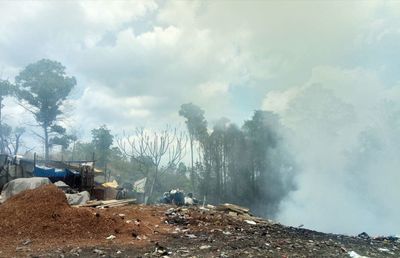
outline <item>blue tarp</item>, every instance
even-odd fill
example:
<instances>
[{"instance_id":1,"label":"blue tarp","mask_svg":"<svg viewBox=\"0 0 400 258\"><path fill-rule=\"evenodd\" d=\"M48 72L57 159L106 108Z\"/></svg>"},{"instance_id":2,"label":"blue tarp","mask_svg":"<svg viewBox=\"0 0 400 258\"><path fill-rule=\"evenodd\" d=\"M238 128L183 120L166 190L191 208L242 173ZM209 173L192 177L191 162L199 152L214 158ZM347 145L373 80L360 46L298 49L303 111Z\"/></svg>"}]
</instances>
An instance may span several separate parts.
<instances>
[{"instance_id":1,"label":"blue tarp","mask_svg":"<svg viewBox=\"0 0 400 258\"><path fill-rule=\"evenodd\" d=\"M80 173L74 170L73 170L66 168L65 170L67 174L67 176L79 176L80 174Z\"/></svg>"},{"instance_id":2,"label":"blue tarp","mask_svg":"<svg viewBox=\"0 0 400 258\"><path fill-rule=\"evenodd\" d=\"M60 181L67 181L74 180L74 178L80 175L80 173L76 171L69 169L57 169L48 167L40 166L35 166L33 173L34 177L45 177L49 178L52 182Z\"/></svg>"},{"instance_id":3,"label":"blue tarp","mask_svg":"<svg viewBox=\"0 0 400 258\"><path fill-rule=\"evenodd\" d=\"M60 169L51 168L47 167L39 166L35 166L33 173L34 176L39 177L47 177L51 178L52 177L63 178L67 176L67 174L66 170Z\"/></svg>"}]
</instances>

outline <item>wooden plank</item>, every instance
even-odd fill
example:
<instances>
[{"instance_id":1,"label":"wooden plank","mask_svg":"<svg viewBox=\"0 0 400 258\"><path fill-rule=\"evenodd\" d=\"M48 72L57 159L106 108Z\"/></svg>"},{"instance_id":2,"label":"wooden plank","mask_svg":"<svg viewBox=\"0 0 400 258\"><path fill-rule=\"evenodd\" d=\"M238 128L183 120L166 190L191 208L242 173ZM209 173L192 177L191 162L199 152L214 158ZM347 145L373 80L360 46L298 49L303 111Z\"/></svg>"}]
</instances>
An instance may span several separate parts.
<instances>
[{"instance_id":1,"label":"wooden plank","mask_svg":"<svg viewBox=\"0 0 400 258\"><path fill-rule=\"evenodd\" d=\"M98 201L89 202L87 203L82 205L78 205L75 207L93 207L104 206L110 207L114 205L129 204L135 203L136 201L136 199L127 199L123 200L116 200Z\"/></svg>"},{"instance_id":2,"label":"wooden plank","mask_svg":"<svg viewBox=\"0 0 400 258\"><path fill-rule=\"evenodd\" d=\"M226 203L218 206L217 205L217 210L223 211L227 211L227 212L231 211L235 212L239 214L249 214L250 209L242 207L237 205Z\"/></svg>"}]
</instances>

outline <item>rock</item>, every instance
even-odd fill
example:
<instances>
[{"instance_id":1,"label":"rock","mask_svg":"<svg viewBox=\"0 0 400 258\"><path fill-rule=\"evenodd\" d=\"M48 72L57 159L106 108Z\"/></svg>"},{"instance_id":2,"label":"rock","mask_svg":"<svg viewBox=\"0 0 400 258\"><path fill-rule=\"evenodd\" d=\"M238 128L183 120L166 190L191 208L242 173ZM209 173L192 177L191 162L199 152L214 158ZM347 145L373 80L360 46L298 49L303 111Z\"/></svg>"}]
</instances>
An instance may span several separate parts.
<instances>
[{"instance_id":1,"label":"rock","mask_svg":"<svg viewBox=\"0 0 400 258\"><path fill-rule=\"evenodd\" d=\"M16 247L16 251L19 252L27 252L31 251L31 249L27 247L23 246L19 247Z\"/></svg>"},{"instance_id":2,"label":"rock","mask_svg":"<svg viewBox=\"0 0 400 258\"><path fill-rule=\"evenodd\" d=\"M82 251L83 250L78 247L71 249L69 253L76 256L80 256L80 254Z\"/></svg>"},{"instance_id":3,"label":"rock","mask_svg":"<svg viewBox=\"0 0 400 258\"><path fill-rule=\"evenodd\" d=\"M109 236L105 238L108 240L112 240L116 238L116 236L112 235Z\"/></svg>"},{"instance_id":4,"label":"rock","mask_svg":"<svg viewBox=\"0 0 400 258\"><path fill-rule=\"evenodd\" d=\"M29 239L26 240L25 239L22 243L22 245L27 245L33 242Z\"/></svg>"},{"instance_id":5,"label":"rock","mask_svg":"<svg viewBox=\"0 0 400 258\"><path fill-rule=\"evenodd\" d=\"M211 248L211 246L209 245L203 245L198 248L201 250L203 250Z\"/></svg>"},{"instance_id":6,"label":"rock","mask_svg":"<svg viewBox=\"0 0 400 258\"><path fill-rule=\"evenodd\" d=\"M246 223L252 225L256 225L257 223L255 221L251 220L244 220Z\"/></svg>"},{"instance_id":7,"label":"rock","mask_svg":"<svg viewBox=\"0 0 400 258\"><path fill-rule=\"evenodd\" d=\"M93 253L95 253L99 255L104 255L105 253L105 252L99 249L95 249L94 248Z\"/></svg>"}]
</instances>

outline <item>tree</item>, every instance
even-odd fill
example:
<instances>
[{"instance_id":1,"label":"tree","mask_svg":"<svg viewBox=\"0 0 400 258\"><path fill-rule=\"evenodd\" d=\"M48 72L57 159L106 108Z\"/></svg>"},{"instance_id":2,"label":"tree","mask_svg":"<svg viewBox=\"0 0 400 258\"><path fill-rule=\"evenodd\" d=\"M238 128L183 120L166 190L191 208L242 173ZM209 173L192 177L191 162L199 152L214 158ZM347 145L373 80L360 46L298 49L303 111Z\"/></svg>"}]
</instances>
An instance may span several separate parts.
<instances>
[{"instance_id":1,"label":"tree","mask_svg":"<svg viewBox=\"0 0 400 258\"><path fill-rule=\"evenodd\" d=\"M9 96L12 92L12 86L8 81L4 80L0 80L0 124L1 132L0 139L1 143L0 148L1 153L5 153L5 145L6 147L4 135L3 133L7 131L6 128L3 127L2 120L2 113L3 103L4 97L5 97Z\"/></svg>"},{"instance_id":2,"label":"tree","mask_svg":"<svg viewBox=\"0 0 400 258\"><path fill-rule=\"evenodd\" d=\"M4 153L7 153L11 155L17 155L20 147L21 145L21 139L22 135L26 132L24 127L17 127L13 128L7 124L3 123L0 128L0 132L2 141L1 142L1 149L5 149Z\"/></svg>"},{"instance_id":3,"label":"tree","mask_svg":"<svg viewBox=\"0 0 400 258\"><path fill-rule=\"evenodd\" d=\"M193 148L195 139L204 145L206 136L208 136L207 129L207 122L204 117L204 111L199 107L191 103L181 105L179 112L179 115L187 119L185 121L188 131L189 135L189 139L191 159L191 172L190 176L193 189L195 188L194 175L194 159L193 157L194 153Z\"/></svg>"},{"instance_id":4,"label":"tree","mask_svg":"<svg viewBox=\"0 0 400 258\"><path fill-rule=\"evenodd\" d=\"M39 135L43 141L45 149L45 159L49 160L49 149L53 138L57 136L62 136L66 131L58 124L63 113L61 108L73 88L76 84L76 79L66 75L65 68L61 63L47 59L43 59L35 63L28 65L15 79L17 96L22 106L33 115L38 124L43 129L43 135Z\"/></svg>"},{"instance_id":5,"label":"tree","mask_svg":"<svg viewBox=\"0 0 400 258\"><path fill-rule=\"evenodd\" d=\"M7 149L10 153L9 146L9 138L11 137L12 133L12 127L5 123L1 123L0 128L1 141L0 144L1 153L6 153L7 151L6 152Z\"/></svg>"},{"instance_id":6,"label":"tree","mask_svg":"<svg viewBox=\"0 0 400 258\"><path fill-rule=\"evenodd\" d=\"M158 179L159 175L164 173L172 168L176 168L186 154L186 146L187 140L185 135L174 130L166 129L159 132L156 131L151 133L141 128L135 130L135 135L127 136L123 139L118 140L118 144L122 152L127 156L136 161L143 162L144 158L149 161L154 169L154 175L150 187L149 193L146 202L152 198L155 186L158 184Z\"/></svg>"},{"instance_id":7,"label":"tree","mask_svg":"<svg viewBox=\"0 0 400 258\"><path fill-rule=\"evenodd\" d=\"M104 125L96 129L91 130L92 136L92 145L94 148L96 155L96 163L98 167L105 167L109 160L111 152L111 147L113 143L114 136L111 134L111 130L107 129L106 125Z\"/></svg>"}]
</instances>

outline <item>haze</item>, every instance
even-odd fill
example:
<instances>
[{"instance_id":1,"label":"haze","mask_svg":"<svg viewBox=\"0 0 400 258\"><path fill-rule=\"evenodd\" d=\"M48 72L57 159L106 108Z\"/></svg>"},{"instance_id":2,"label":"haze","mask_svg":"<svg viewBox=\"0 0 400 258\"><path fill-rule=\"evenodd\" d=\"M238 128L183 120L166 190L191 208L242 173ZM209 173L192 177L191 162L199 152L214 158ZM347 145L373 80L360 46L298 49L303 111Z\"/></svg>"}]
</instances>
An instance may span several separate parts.
<instances>
[{"instance_id":1,"label":"haze","mask_svg":"<svg viewBox=\"0 0 400 258\"><path fill-rule=\"evenodd\" d=\"M399 86L400 48L400 3L392 1L125 1L0 1L0 78L12 81L24 67L43 58L60 61L67 69L67 73L76 77L77 84L63 109L69 115L63 124L78 131L82 139L89 139L91 130L105 124L116 134L139 127L160 128L167 124L186 127L178 112L182 104L192 102L204 109L210 129L220 117L227 117L239 125L252 116L254 110L271 111L277 115L285 129L281 131L284 149L297 163L293 176L296 187L279 205L279 211L275 218L282 223L296 226L303 224L308 228L326 232L357 234L365 231L372 235L400 233L400 208L399 204L400 192L400 90ZM6 98L2 117L12 126L34 123L34 119L12 98ZM41 146L31 133L25 141L32 146Z\"/></svg>"}]
</instances>

